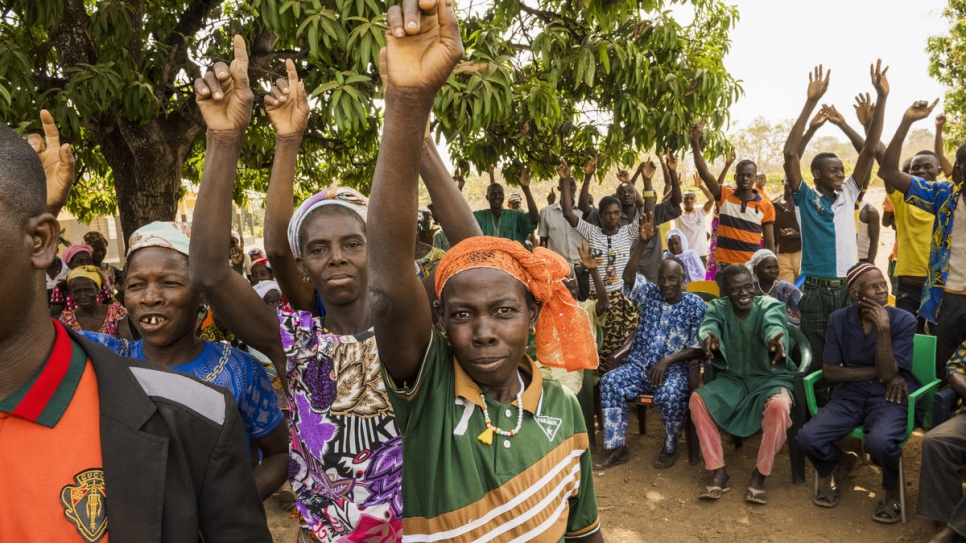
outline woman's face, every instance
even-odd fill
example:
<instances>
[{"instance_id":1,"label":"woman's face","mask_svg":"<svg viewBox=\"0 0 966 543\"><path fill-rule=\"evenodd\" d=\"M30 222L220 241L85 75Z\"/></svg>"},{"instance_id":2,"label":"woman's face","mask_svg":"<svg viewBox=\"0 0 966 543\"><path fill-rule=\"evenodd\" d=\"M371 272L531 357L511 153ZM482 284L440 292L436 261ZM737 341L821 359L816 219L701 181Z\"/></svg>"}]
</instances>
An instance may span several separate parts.
<instances>
[{"instance_id":1,"label":"woman's face","mask_svg":"<svg viewBox=\"0 0 966 543\"><path fill-rule=\"evenodd\" d=\"M273 276L272 271L264 265L258 264L260 265L253 265L251 269L252 283L254 284L263 281L272 280Z\"/></svg>"},{"instance_id":2,"label":"woman's face","mask_svg":"<svg viewBox=\"0 0 966 543\"><path fill-rule=\"evenodd\" d=\"M333 305L344 305L354 302L361 296L366 295L367 283L366 235L359 221L354 217L341 213L326 212L309 218L302 227L303 255L297 262L301 272L308 275L326 306Z\"/></svg>"},{"instance_id":3,"label":"woman's face","mask_svg":"<svg viewBox=\"0 0 966 543\"><path fill-rule=\"evenodd\" d=\"M91 257L93 264L97 266L101 266L106 256L107 252L107 248L104 244L100 243L96 243L92 245L93 251Z\"/></svg>"},{"instance_id":4,"label":"woman's face","mask_svg":"<svg viewBox=\"0 0 966 543\"><path fill-rule=\"evenodd\" d=\"M760 282L772 282L777 279L779 272L779 267L777 258L768 256L760 262L759 262L755 269Z\"/></svg>"},{"instance_id":5,"label":"woman's face","mask_svg":"<svg viewBox=\"0 0 966 543\"><path fill-rule=\"evenodd\" d=\"M679 255L682 250L682 246L681 242L680 237L676 235L672 235L667 242L668 251L674 255Z\"/></svg>"},{"instance_id":6,"label":"woman's face","mask_svg":"<svg viewBox=\"0 0 966 543\"><path fill-rule=\"evenodd\" d=\"M74 255L68 263L68 266L71 270L80 266L86 266L92 264L92 258L91 254L85 251L81 251Z\"/></svg>"},{"instance_id":7,"label":"woman's face","mask_svg":"<svg viewBox=\"0 0 966 543\"><path fill-rule=\"evenodd\" d=\"M93 280L83 277L78 277L69 282L69 287L70 293L75 303L80 307L88 310L95 307L98 302L97 296L100 290L97 285Z\"/></svg>"},{"instance_id":8,"label":"woman's face","mask_svg":"<svg viewBox=\"0 0 966 543\"><path fill-rule=\"evenodd\" d=\"M125 305L130 318L146 343L156 347L165 347L194 334L197 317L202 304L202 294L190 281L187 257L170 248L148 247L137 251L131 258L125 274Z\"/></svg>"},{"instance_id":9,"label":"woman's face","mask_svg":"<svg viewBox=\"0 0 966 543\"><path fill-rule=\"evenodd\" d=\"M463 271L450 278L444 289L442 306L439 311L440 321L460 365L475 382L484 386L504 386L516 378L517 365L524 358L530 329L535 325L538 313L537 303L529 303L526 289L519 280L500 270L480 268Z\"/></svg>"}]
</instances>

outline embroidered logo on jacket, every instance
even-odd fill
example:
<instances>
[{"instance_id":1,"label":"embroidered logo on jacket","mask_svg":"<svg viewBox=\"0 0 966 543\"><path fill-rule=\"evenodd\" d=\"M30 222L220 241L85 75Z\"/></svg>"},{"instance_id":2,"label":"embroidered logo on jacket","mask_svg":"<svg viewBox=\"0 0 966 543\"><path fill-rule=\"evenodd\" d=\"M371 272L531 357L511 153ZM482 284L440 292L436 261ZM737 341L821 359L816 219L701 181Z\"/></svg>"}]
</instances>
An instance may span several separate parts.
<instances>
[{"instance_id":1,"label":"embroidered logo on jacket","mask_svg":"<svg viewBox=\"0 0 966 543\"><path fill-rule=\"evenodd\" d=\"M534 419L547 436L550 441L552 442L557 432L561 425L562 421L560 418L548 417L549 416L537 415Z\"/></svg>"},{"instance_id":2,"label":"embroidered logo on jacket","mask_svg":"<svg viewBox=\"0 0 966 543\"><path fill-rule=\"evenodd\" d=\"M107 530L106 499L103 469L90 469L74 475L75 485L65 485L61 491L61 501L64 508L65 515L74 525L77 531L86 542L94 543L102 539Z\"/></svg>"}]
</instances>

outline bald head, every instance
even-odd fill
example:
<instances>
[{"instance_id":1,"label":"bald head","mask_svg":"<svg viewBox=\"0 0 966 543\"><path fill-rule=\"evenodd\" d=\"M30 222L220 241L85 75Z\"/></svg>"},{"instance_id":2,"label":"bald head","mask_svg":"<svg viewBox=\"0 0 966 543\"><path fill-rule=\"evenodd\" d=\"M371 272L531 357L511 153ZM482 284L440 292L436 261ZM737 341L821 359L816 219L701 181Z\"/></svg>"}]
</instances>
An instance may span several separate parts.
<instances>
[{"instance_id":1,"label":"bald head","mask_svg":"<svg viewBox=\"0 0 966 543\"><path fill-rule=\"evenodd\" d=\"M46 179L42 165L36 153L26 140L7 125L0 123L0 197L6 212L11 213L20 222L46 211Z\"/></svg>"}]
</instances>

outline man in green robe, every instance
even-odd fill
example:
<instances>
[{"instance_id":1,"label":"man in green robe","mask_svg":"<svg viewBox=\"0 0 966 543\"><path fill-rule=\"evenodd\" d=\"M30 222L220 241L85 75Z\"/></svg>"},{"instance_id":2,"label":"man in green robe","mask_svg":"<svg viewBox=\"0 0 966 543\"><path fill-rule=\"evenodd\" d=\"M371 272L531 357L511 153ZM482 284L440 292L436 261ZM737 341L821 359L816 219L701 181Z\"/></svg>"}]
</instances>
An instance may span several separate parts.
<instances>
[{"instance_id":1,"label":"man in green robe","mask_svg":"<svg viewBox=\"0 0 966 543\"><path fill-rule=\"evenodd\" d=\"M530 173L526 171L520 175L519 182L527 202L527 212L516 209L503 209L504 189L500 184L493 183L488 186L486 198L490 208L474 211L473 214L484 236L494 236L514 240L526 246L527 239L534 230L539 222L539 211L530 191Z\"/></svg>"},{"instance_id":2,"label":"man in green robe","mask_svg":"<svg viewBox=\"0 0 966 543\"><path fill-rule=\"evenodd\" d=\"M722 273L723 297L710 302L698 336L712 365L713 379L693 393L690 400L690 408L707 470L713 471L712 482L700 494L699 498L715 500L730 489L730 478L725 467L719 428L735 436L747 437L762 429L763 435L757 461L745 497L749 503L767 504L767 496L764 490L764 480L771 472L775 456L785 441L787 430L790 426L791 391L795 367L785 356L786 347L783 339L787 334L787 319L784 305L770 296L755 296L754 280L748 268L740 265L729 265Z\"/></svg>"}]
</instances>

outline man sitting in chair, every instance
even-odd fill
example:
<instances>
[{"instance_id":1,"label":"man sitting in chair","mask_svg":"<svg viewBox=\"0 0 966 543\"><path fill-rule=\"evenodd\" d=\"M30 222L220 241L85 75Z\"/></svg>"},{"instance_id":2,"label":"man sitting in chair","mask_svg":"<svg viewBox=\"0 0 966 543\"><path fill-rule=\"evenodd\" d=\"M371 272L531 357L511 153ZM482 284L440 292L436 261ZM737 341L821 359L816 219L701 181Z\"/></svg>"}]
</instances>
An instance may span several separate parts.
<instances>
[{"instance_id":1,"label":"man sitting in chair","mask_svg":"<svg viewBox=\"0 0 966 543\"><path fill-rule=\"evenodd\" d=\"M944 526L929 543L966 543L966 498L963 493L961 471L966 465L966 416L960 413L927 433L922 442L922 459L919 488L927 491L920 490L917 514ZM964 341L946 364L948 382L960 398L966 398L966 341Z\"/></svg>"},{"instance_id":2,"label":"man sitting in chair","mask_svg":"<svg viewBox=\"0 0 966 543\"><path fill-rule=\"evenodd\" d=\"M654 394L653 403L660 408L660 416L666 432L664 445L653 465L659 469L670 468L676 460L676 448L685 422L688 397L688 362L703 355L696 337L707 306L697 295L683 292L686 268L678 258L665 259L658 269L658 283L649 283L638 272L638 265L646 245L655 235L655 229L649 216L640 226L640 242L633 249L623 273L623 295L642 308L639 325L626 361L622 366L605 374L600 383L606 457L593 467L603 470L628 461L629 454L624 442L627 429L627 402L642 393Z\"/></svg>"},{"instance_id":3,"label":"man sitting in chair","mask_svg":"<svg viewBox=\"0 0 966 543\"><path fill-rule=\"evenodd\" d=\"M745 501L763 505L768 503L763 481L771 472L775 456L785 442L787 429L792 425L790 413L792 402L790 393L796 368L785 356L786 348L783 338L787 335L787 318L784 304L771 297L755 295L755 285L750 270L742 265L734 264L726 267L721 273L724 297L710 301L699 335L714 372L713 379L693 393L690 400L691 414L707 470L712 471L712 481L699 495L700 499L717 500L730 489L730 479L725 466L719 427L732 435L746 438L761 429L763 433L756 464L745 497Z\"/></svg>"},{"instance_id":4,"label":"man sitting in chair","mask_svg":"<svg viewBox=\"0 0 966 543\"><path fill-rule=\"evenodd\" d=\"M872 518L877 522L894 523L901 519L898 470L902 452L900 445L905 438L908 411L907 396L921 385L912 373L913 341L917 325L915 316L903 310L888 306L889 284L875 265L860 263L848 270L847 283L850 297L858 303L834 312L829 317L823 360L824 379L836 384L829 402L798 432L797 441L818 472L820 480L813 502L820 507L834 507L838 503L849 473L858 457L844 452L834 444L860 425L865 427L865 449L874 464L881 468L885 499L878 503Z\"/></svg>"}]
</instances>

